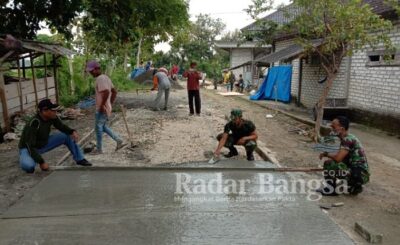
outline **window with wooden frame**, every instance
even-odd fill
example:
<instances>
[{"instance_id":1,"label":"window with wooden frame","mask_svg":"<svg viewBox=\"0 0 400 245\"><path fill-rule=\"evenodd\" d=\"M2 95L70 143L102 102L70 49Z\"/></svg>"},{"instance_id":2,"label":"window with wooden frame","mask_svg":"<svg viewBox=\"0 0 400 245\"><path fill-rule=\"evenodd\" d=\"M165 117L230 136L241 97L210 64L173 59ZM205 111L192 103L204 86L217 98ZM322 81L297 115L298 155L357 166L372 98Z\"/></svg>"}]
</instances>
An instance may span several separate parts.
<instances>
[{"instance_id":1,"label":"window with wooden frame","mask_svg":"<svg viewBox=\"0 0 400 245\"><path fill-rule=\"evenodd\" d=\"M400 52L392 52L384 50L374 50L376 51L371 51L367 52L367 60L366 65L367 67L388 66L400 66Z\"/></svg>"}]
</instances>

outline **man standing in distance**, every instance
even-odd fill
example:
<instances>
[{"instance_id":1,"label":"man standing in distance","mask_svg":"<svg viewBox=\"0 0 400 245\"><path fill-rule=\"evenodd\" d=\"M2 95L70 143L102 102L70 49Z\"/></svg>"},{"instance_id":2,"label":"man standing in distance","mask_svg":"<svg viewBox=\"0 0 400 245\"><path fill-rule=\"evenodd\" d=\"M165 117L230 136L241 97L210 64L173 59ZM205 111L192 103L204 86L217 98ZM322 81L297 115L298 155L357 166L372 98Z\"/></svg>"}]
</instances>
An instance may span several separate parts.
<instances>
[{"instance_id":1,"label":"man standing in distance","mask_svg":"<svg viewBox=\"0 0 400 245\"><path fill-rule=\"evenodd\" d=\"M102 136L103 132L109 135L113 140L117 142L116 151L120 149L126 145L120 137L111 130L106 124L112 112L112 105L115 101L117 93L114 87L110 78L106 75L102 74L100 64L96 61L93 60L88 62L86 66L86 71L90 73L95 79L95 89L96 107L95 122L95 126L97 145L96 144L97 149L91 153L95 154L99 154L103 153L102 148Z\"/></svg>"},{"instance_id":2,"label":"man standing in distance","mask_svg":"<svg viewBox=\"0 0 400 245\"><path fill-rule=\"evenodd\" d=\"M200 87L200 82L199 82L202 77L202 74L196 70L197 64L196 62L191 62L190 67L190 69L184 72L183 77L187 78L187 85L189 104L190 116L194 115L193 98L195 102L195 105L196 115L200 116L201 110Z\"/></svg>"}]
</instances>

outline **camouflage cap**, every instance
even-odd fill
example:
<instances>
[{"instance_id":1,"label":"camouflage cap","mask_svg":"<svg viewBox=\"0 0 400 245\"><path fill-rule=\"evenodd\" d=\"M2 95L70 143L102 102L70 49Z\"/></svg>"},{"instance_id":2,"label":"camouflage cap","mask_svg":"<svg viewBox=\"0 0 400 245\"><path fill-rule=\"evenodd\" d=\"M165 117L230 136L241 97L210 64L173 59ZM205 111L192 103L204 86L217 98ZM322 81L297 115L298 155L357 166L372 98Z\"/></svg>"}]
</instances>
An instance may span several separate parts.
<instances>
[{"instance_id":1,"label":"camouflage cap","mask_svg":"<svg viewBox=\"0 0 400 245\"><path fill-rule=\"evenodd\" d=\"M240 117L241 119L242 115L242 110L240 109L232 109L231 112L231 120L236 119L234 118Z\"/></svg>"}]
</instances>

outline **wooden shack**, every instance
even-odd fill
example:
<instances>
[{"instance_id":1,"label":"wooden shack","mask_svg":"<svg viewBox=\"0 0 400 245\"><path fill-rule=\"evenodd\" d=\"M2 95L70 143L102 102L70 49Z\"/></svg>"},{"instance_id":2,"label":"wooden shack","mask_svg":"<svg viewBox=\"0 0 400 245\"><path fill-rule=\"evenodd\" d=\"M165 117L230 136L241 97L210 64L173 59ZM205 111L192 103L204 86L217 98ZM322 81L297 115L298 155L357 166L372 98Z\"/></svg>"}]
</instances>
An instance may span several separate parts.
<instances>
[{"instance_id":1,"label":"wooden shack","mask_svg":"<svg viewBox=\"0 0 400 245\"><path fill-rule=\"evenodd\" d=\"M8 35L0 37L0 121L1 127L7 131L10 131L10 117L15 113L30 110L34 110L41 99L48 98L52 99L58 102L57 63L57 59L62 56L70 56L74 54L71 50L65 48L58 44L45 43L41 42L25 40L18 40ZM37 69L41 69L45 75L41 78L37 78ZM13 76L5 75L11 71L15 71L11 74L18 74ZM35 62L40 56L41 65ZM31 74L28 79L27 73Z\"/></svg>"}]
</instances>

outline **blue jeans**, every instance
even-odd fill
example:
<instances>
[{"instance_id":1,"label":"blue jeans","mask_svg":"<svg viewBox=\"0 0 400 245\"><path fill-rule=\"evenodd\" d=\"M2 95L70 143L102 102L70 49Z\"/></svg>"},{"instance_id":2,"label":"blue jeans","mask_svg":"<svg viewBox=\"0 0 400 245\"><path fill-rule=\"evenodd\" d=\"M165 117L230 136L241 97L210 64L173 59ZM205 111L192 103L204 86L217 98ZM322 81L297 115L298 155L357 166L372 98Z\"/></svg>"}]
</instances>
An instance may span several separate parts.
<instances>
[{"instance_id":1,"label":"blue jeans","mask_svg":"<svg viewBox=\"0 0 400 245\"><path fill-rule=\"evenodd\" d=\"M62 145L66 145L72 154L75 161L79 161L84 159L83 153L81 149L78 145L70 136L63 133L58 133L49 136L48 143L43 147L37 150L39 154L43 154L49 151ZM29 173L33 173L35 168L36 163L31 156L27 148L23 148L19 150L19 160L21 168L25 171Z\"/></svg>"},{"instance_id":2,"label":"blue jeans","mask_svg":"<svg viewBox=\"0 0 400 245\"><path fill-rule=\"evenodd\" d=\"M108 120L108 118L106 114L100 112L96 112L95 117L95 126L97 145L97 150L100 151L102 150L102 138L103 132L107 134L114 140L117 142L118 142L122 141L119 136L112 131L106 124Z\"/></svg>"}]
</instances>

